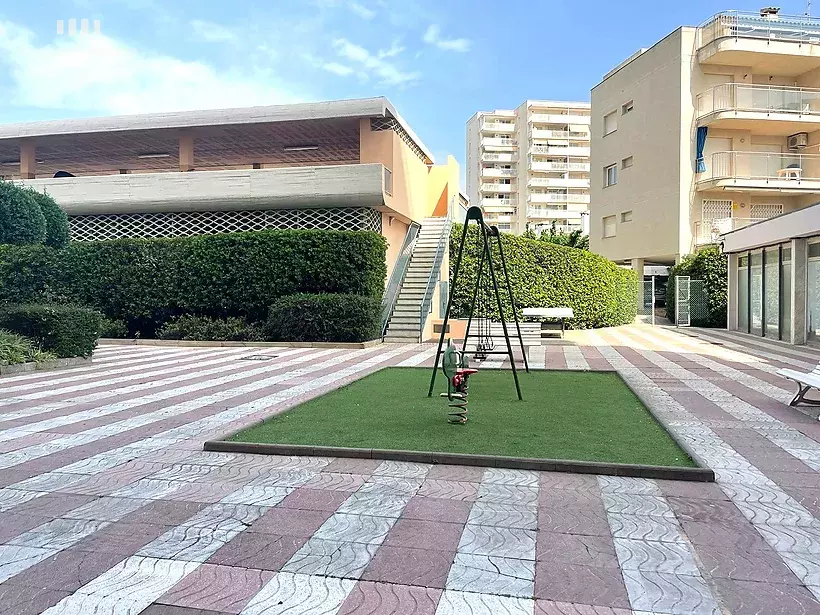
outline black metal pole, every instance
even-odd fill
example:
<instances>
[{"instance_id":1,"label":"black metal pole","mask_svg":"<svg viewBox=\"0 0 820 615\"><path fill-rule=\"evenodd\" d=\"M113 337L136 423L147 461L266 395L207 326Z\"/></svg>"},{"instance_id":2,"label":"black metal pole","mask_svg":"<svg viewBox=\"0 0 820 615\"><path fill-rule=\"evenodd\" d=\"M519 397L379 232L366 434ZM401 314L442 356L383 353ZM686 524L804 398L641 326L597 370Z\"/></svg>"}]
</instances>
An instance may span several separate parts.
<instances>
[{"instance_id":1,"label":"black metal pole","mask_svg":"<svg viewBox=\"0 0 820 615\"><path fill-rule=\"evenodd\" d=\"M527 353L523 343L523 339L517 314L517 308L514 299L502 244L500 231L496 227L492 227L497 241L504 276L507 287L518 338L522 352L526 372L529 373Z\"/></svg>"},{"instance_id":2,"label":"black metal pole","mask_svg":"<svg viewBox=\"0 0 820 615\"><path fill-rule=\"evenodd\" d=\"M465 334L462 346L462 352L466 353L467 343L472 323L475 307L483 273L485 257L483 247L480 252L479 260L479 264L477 272L477 276L469 308L467 326L466 324ZM479 222L479 238L480 236L480 228L481 224Z\"/></svg>"},{"instance_id":3,"label":"black metal pole","mask_svg":"<svg viewBox=\"0 0 820 615\"><path fill-rule=\"evenodd\" d=\"M451 284L451 290L449 295L444 318L437 348L434 360L434 365L432 370L431 379L427 396L431 398L434 388L437 370L440 356L442 352L442 348L446 333L453 299L460 270L464 245L467 234L467 229L469 220L465 220L464 226L457 256L456 263Z\"/></svg>"},{"instance_id":4,"label":"black metal pole","mask_svg":"<svg viewBox=\"0 0 820 615\"><path fill-rule=\"evenodd\" d=\"M487 240L487 233L486 226L482 224L481 228L484 238L484 245L489 269L491 276L498 309L504 334L511 365L517 393L519 401L523 399L521 392L511 344L505 321L503 317L503 309L491 254L489 243Z\"/></svg>"}]
</instances>

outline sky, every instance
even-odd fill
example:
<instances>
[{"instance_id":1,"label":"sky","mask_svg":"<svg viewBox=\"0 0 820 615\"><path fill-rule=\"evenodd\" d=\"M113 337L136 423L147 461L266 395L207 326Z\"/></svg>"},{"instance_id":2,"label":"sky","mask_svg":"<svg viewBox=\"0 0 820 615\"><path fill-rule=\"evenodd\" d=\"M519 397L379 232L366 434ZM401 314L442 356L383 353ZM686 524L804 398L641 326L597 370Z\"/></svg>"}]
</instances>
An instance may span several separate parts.
<instances>
[{"instance_id":1,"label":"sky","mask_svg":"<svg viewBox=\"0 0 820 615\"><path fill-rule=\"evenodd\" d=\"M706 0L625 0L619 3L597 0L189 0L0 0L0 123L120 114L276 104L386 95L440 162L450 153L464 164L466 122L476 111L515 107L526 99L589 100L589 91L606 72L641 47L648 47L680 25L697 25L722 9L757 10L766 0L728 5ZM67 28L69 18L99 20L100 33L69 35ZM803 14L807 8L805 0L780 1L783 14ZM64 34L58 34L57 20L64 20Z\"/></svg>"}]
</instances>

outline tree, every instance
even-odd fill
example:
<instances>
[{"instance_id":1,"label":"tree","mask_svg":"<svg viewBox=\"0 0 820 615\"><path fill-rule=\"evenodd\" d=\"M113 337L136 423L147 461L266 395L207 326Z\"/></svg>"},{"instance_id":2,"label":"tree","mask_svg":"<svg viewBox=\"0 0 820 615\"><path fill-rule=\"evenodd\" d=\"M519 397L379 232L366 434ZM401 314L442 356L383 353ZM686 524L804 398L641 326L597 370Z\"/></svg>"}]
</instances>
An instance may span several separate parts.
<instances>
[{"instance_id":1,"label":"tree","mask_svg":"<svg viewBox=\"0 0 820 615\"><path fill-rule=\"evenodd\" d=\"M40 244L44 242L46 235L46 222L45 217L38 203L32 195L31 191L23 189L10 182L0 181L0 244Z\"/></svg>"},{"instance_id":2,"label":"tree","mask_svg":"<svg viewBox=\"0 0 820 615\"><path fill-rule=\"evenodd\" d=\"M45 245L57 248L62 248L68 243L69 237L69 233L68 220L66 215L50 195L33 190L28 190L29 194L38 204L45 218L46 231L44 241Z\"/></svg>"},{"instance_id":3,"label":"tree","mask_svg":"<svg viewBox=\"0 0 820 615\"><path fill-rule=\"evenodd\" d=\"M565 233L557 230L556 224L554 220L549 231L542 231L539 240L549 243L586 250L589 250L589 239L588 235L584 235L580 229L573 230L569 233Z\"/></svg>"}]
</instances>

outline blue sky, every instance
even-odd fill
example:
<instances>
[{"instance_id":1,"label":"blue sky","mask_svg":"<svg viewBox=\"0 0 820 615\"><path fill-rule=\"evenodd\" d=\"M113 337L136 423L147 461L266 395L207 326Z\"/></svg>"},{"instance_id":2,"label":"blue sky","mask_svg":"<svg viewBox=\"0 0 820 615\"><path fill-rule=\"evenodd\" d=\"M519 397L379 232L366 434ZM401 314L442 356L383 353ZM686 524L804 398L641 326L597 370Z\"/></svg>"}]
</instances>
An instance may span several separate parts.
<instances>
[{"instance_id":1,"label":"blue sky","mask_svg":"<svg viewBox=\"0 0 820 615\"><path fill-rule=\"evenodd\" d=\"M0 123L97 115L267 104L386 95L439 160L451 153L464 163L465 123L477 110L512 107L527 99L589 100L589 91L609 69L642 46L649 46L681 24L695 25L724 9L757 10L765 0L728 5L712 1L627 0L623 2L548 0L271 0L252 2L245 0L30 0L26 2L0 1ZM81 36L57 35L57 19L100 19L101 34ZM780 1L783 14L804 13L805 0Z\"/></svg>"}]
</instances>

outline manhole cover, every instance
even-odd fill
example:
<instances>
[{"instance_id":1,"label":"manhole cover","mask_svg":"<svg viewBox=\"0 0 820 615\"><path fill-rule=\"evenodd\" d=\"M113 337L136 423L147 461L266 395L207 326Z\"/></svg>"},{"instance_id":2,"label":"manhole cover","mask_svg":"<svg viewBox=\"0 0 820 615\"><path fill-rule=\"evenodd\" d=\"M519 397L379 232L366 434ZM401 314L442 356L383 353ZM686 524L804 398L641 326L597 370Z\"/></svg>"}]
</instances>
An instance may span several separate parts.
<instances>
[{"instance_id":1,"label":"manhole cover","mask_svg":"<svg viewBox=\"0 0 820 615\"><path fill-rule=\"evenodd\" d=\"M258 354L256 355L250 355L242 357L238 360L264 361L275 359L279 355L270 355Z\"/></svg>"}]
</instances>

